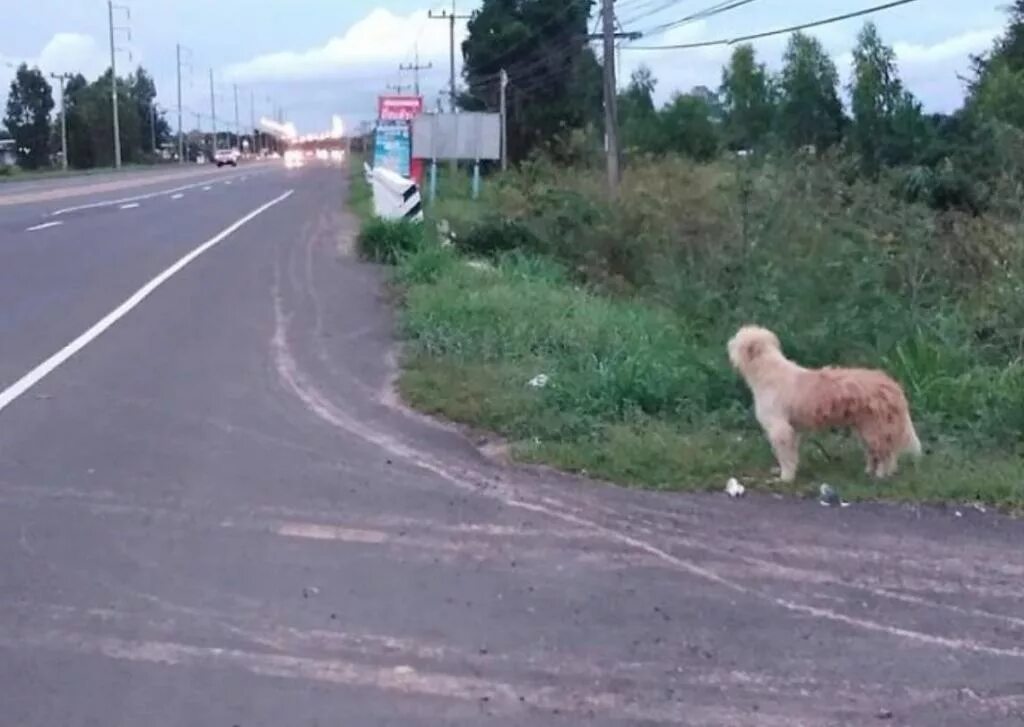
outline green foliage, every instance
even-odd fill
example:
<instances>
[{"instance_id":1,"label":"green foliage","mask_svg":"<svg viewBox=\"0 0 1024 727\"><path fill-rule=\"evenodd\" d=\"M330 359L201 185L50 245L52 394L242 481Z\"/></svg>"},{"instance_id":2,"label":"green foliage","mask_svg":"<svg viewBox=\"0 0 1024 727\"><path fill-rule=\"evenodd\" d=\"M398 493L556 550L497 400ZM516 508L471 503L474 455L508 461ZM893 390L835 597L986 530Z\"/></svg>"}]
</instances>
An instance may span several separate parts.
<instances>
[{"instance_id":1,"label":"green foliage","mask_svg":"<svg viewBox=\"0 0 1024 727\"><path fill-rule=\"evenodd\" d=\"M424 228L422 223L375 218L363 224L358 237L359 251L364 258L378 263L393 264L398 262L402 256L417 250L424 244Z\"/></svg>"},{"instance_id":2,"label":"green foliage","mask_svg":"<svg viewBox=\"0 0 1024 727\"><path fill-rule=\"evenodd\" d=\"M517 457L652 487L717 487L730 474L767 488L772 457L749 412L749 395L724 358L724 342L740 322L760 321L779 331L788 354L807 365L838 363L884 367L905 384L928 455L920 468L908 469L882 489L860 477L860 456L850 438L821 435L805 451L804 478L828 478L854 499L884 495L908 500L981 500L1014 507L1024 505L1018 436L1024 425L1024 346L1019 335L1024 320L1024 253L1018 228L906 204L877 184L846 183L831 161L754 166L744 170L749 193L741 195L737 170L667 158L628 169L617 205L607 207L599 174L536 162L505 179L495 203L504 214L524 220L549 255L505 253L494 269L478 270L460 263L448 249L428 246L402 259L398 275L407 288L401 326L410 343L401 390L413 404L507 436ZM620 277L607 274L613 249L631 256ZM544 389L526 385L539 372L550 377ZM568 230L572 243L557 241Z\"/></svg>"},{"instance_id":3,"label":"green foliage","mask_svg":"<svg viewBox=\"0 0 1024 727\"><path fill-rule=\"evenodd\" d=\"M470 254L493 257L515 250L539 250L540 242L525 222L498 215L488 215L469 228L467 233L458 237L457 245L460 250Z\"/></svg>"},{"instance_id":4,"label":"green foliage","mask_svg":"<svg viewBox=\"0 0 1024 727\"><path fill-rule=\"evenodd\" d=\"M737 47L732 54L729 64L723 71L721 91L725 112L725 133L728 146L733 149L750 149L760 146L771 130L776 112L773 84L763 64L757 63L753 46L745 44Z\"/></svg>"},{"instance_id":5,"label":"green foliage","mask_svg":"<svg viewBox=\"0 0 1024 727\"><path fill-rule=\"evenodd\" d=\"M50 116L54 105L52 89L45 76L38 68L29 69L26 64L22 64L17 70L8 94L4 123L15 142L19 164L26 169L34 169L45 166L49 163Z\"/></svg>"},{"instance_id":6,"label":"green foliage","mask_svg":"<svg viewBox=\"0 0 1024 727\"><path fill-rule=\"evenodd\" d=\"M852 79L849 87L853 116L850 137L853 148L859 156L863 171L872 178L878 174L883 164L906 163L913 159L915 142L923 137L920 124L921 116L920 106L909 93L904 90L897 71L895 52L882 42L874 23L868 21L861 30L853 55Z\"/></svg>"},{"instance_id":7,"label":"green foliage","mask_svg":"<svg viewBox=\"0 0 1024 727\"><path fill-rule=\"evenodd\" d=\"M529 2L509 2L505 0L485 0L468 21L468 34L462 45L463 75L470 90L460 98L464 108L497 111L499 104L499 86L497 77L501 69L507 69L511 83L508 88L508 153L511 160L518 161L570 130L583 128L601 119L601 87L600 68L588 44L579 42L589 31L587 25L593 0L533 0Z\"/></svg>"},{"instance_id":8,"label":"green foliage","mask_svg":"<svg viewBox=\"0 0 1024 727\"><path fill-rule=\"evenodd\" d=\"M817 39L798 32L791 37L784 55L784 64L779 82L780 92L779 123L782 137L793 147L813 146L820 153L840 141L844 122L842 104L838 96L838 73L834 64Z\"/></svg>"},{"instance_id":9,"label":"green foliage","mask_svg":"<svg viewBox=\"0 0 1024 727\"><path fill-rule=\"evenodd\" d=\"M676 94L671 101L660 113L660 124L664 150L677 152L695 160L705 161L714 157L717 153L719 145L718 130L711 117L714 111L706 99L692 94Z\"/></svg>"}]
</instances>

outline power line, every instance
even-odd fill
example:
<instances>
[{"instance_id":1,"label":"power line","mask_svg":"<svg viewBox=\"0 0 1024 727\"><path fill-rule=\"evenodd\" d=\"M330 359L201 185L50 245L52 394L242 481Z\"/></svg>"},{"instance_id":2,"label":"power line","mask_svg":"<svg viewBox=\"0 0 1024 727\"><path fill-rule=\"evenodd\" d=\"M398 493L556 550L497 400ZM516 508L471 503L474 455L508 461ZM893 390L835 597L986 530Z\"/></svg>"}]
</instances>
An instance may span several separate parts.
<instances>
[{"instance_id":1,"label":"power line","mask_svg":"<svg viewBox=\"0 0 1024 727\"><path fill-rule=\"evenodd\" d=\"M833 16L823 19L778 29L730 38L681 44L649 46L625 46L625 50L665 50L688 49L725 45L731 45L826 25L912 3L918 0L895 0L891 2L840 15Z\"/></svg>"},{"instance_id":2,"label":"power line","mask_svg":"<svg viewBox=\"0 0 1024 727\"><path fill-rule=\"evenodd\" d=\"M749 4L756 0L726 0L674 21L665 22L642 31L645 36L656 35L687 24L712 17Z\"/></svg>"}]
</instances>

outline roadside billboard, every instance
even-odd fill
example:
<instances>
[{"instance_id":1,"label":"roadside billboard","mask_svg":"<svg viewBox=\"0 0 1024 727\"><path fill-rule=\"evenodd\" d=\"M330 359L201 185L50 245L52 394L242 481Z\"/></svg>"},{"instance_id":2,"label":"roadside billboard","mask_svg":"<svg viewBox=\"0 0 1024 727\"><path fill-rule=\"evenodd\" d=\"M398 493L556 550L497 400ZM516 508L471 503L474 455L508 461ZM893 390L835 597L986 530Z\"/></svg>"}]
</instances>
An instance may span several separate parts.
<instances>
[{"instance_id":1,"label":"roadside billboard","mask_svg":"<svg viewBox=\"0 0 1024 727\"><path fill-rule=\"evenodd\" d=\"M378 97L378 121L377 148L382 149L383 157L381 162L377 162L398 173L422 181L422 162L413 158L413 154L410 123L423 112L423 100L421 96L389 95ZM397 127L404 126L404 133Z\"/></svg>"}]
</instances>

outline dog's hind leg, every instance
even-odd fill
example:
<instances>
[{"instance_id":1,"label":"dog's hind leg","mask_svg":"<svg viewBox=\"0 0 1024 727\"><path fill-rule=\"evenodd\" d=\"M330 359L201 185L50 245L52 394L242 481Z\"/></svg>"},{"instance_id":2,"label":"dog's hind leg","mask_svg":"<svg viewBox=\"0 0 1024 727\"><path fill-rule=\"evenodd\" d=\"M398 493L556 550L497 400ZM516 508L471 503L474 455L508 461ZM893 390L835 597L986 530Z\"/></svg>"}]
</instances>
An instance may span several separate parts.
<instances>
[{"instance_id":1,"label":"dog's hind leg","mask_svg":"<svg viewBox=\"0 0 1024 727\"><path fill-rule=\"evenodd\" d=\"M795 479L799 458L799 435L786 420L769 422L765 427L780 469L780 479L784 482L791 482Z\"/></svg>"}]
</instances>

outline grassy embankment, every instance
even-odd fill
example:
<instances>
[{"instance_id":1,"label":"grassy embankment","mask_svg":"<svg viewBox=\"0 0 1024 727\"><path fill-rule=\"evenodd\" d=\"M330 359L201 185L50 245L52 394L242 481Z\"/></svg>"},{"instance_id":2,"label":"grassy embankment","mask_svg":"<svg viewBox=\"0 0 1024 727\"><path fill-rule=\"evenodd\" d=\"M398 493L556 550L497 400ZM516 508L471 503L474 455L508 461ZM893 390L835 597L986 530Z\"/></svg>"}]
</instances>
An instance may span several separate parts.
<instances>
[{"instance_id":1,"label":"grassy embankment","mask_svg":"<svg viewBox=\"0 0 1024 727\"><path fill-rule=\"evenodd\" d=\"M617 204L606 204L600 171L533 164L488 185L479 203L450 193L430 210L423 231L368 221L361 237L364 254L395 264L395 282L401 292L401 334L407 342L401 394L417 408L506 436L514 457L629 484L662 489L720 489L730 475L757 489L810 493L824 480L838 486L846 499L881 498L914 501L979 501L1011 509L1024 506L1024 222L1001 215L974 217L902 203L882 184L849 183L827 162L751 166L722 162L706 165L670 159L630 165ZM751 320L777 330L789 355L810 366L831 363L884 367L905 384L927 454L917 467L907 462L896 479L880 484L864 477L861 454L849 437L825 434L806 439L799 482L786 487L771 480L772 456L751 415L749 395L726 361L723 345L736 326ZM455 248L438 245L433 224L443 217L458 231ZM355 207L368 214L366 185L353 182ZM542 389L526 383L541 372L550 378ZM487 267L466 265L468 258L490 261Z\"/></svg>"}]
</instances>

